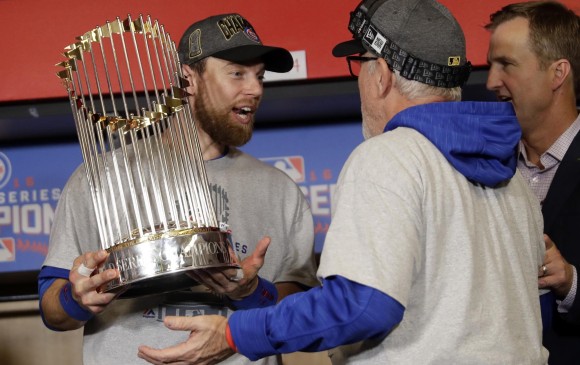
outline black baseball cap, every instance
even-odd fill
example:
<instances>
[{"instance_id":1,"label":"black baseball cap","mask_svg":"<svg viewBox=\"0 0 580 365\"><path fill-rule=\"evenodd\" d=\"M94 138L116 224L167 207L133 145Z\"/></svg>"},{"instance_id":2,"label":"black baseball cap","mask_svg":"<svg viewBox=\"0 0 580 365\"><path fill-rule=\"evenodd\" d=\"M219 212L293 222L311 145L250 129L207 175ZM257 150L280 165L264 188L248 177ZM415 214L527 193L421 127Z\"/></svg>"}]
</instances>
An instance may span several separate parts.
<instances>
[{"instance_id":1,"label":"black baseball cap","mask_svg":"<svg viewBox=\"0 0 580 365\"><path fill-rule=\"evenodd\" d=\"M332 52L335 57L340 57L367 52L368 51L382 57L405 78L440 87L454 87L463 85L467 80L471 71L471 65L466 58L466 44L464 34L459 24L446 7L434 0L363 0L351 14L349 27L354 39L336 45Z\"/></svg>"},{"instance_id":2,"label":"black baseball cap","mask_svg":"<svg viewBox=\"0 0 580 365\"><path fill-rule=\"evenodd\" d=\"M293 67L295 61L289 51L283 48L263 45L252 25L243 17L239 14L229 13L209 17L205 19L192 24L184 33L180 40L178 48L179 57L182 64L190 65L210 56L237 63L241 63L255 59L260 59L264 62L266 70L281 73L290 71Z\"/></svg>"}]
</instances>

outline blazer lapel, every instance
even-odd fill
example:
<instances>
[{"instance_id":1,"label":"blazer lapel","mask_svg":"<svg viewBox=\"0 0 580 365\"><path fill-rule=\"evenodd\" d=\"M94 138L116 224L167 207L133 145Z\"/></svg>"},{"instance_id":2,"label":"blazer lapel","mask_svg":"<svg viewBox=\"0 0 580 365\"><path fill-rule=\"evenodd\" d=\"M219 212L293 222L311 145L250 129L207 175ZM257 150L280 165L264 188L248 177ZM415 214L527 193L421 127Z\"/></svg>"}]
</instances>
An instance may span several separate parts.
<instances>
[{"instance_id":1,"label":"blazer lapel","mask_svg":"<svg viewBox=\"0 0 580 365\"><path fill-rule=\"evenodd\" d=\"M544 217L544 231L548 232L558 215L558 212L564 207L566 202L574 189L580 182L580 132L575 137L564 157L557 171L551 184L542 208L542 212Z\"/></svg>"}]
</instances>

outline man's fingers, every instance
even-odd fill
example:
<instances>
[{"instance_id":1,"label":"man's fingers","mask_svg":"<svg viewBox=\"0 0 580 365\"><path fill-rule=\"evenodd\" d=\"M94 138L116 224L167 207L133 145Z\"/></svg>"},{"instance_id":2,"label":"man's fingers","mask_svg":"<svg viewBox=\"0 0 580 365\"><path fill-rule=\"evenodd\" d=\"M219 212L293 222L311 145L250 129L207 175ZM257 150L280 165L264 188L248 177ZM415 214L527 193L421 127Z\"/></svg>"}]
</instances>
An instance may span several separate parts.
<instances>
[{"instance_id":1,"label":"man's fingers","mask_svg":"<svg viewBox=\"0 0 580 365\"><path fill-rule=\"evenodd\" d=\"M264 236L258 243L255 250L254 251L253 256L262 258L265 257L268 248L271 242L271 238L268 236Z\"/></svg>"},{"instance_id":2,"label":"man's fingers","mask_svg":"<svg viewBox=\"0 0 580 365\"><path fill-rule=\"evenodd\" d=\"M99 250L101 251L91 252L87 255L86 255L84 264L88 267L92 268L96 268L97 267L105 261L108 255L107 251L105 250Z\"/></svg>"},{"instance_id":3,"label":"man's fingers","mask_svg":"<svg viewBox=\"0 0 580 365\"><path fill-rule=\"evenodd\" d=\"M544 234L544 238L545 246L546 250L548 250L555 246L554 242L551 239L547 234Z\"/></svg>"},{"instance_id":4,"label":"man's fingers","mask_svg":"<svg viewBox=\"0 0 580 365\"><path fill-rule=\"evenodd\" d=\"M204 327L204 321L206 316L185 317L177 316L166 316L164 320L164 325L169 329L176 331L185 331L194 332L198 330L199 328ZM206 317L212 317L211 315Z\"/></svg>"},{"instance_id":5,"label":"man's fingers","mask_svg":"<svg viewBox=\"0 0 580 365\"><path fill-rule=\"evenodd\" d=\"M90 282L93 290L95 290L100 287L108 283L118 277L119 273L116 269L109 269L102 272L92 276L90 279Z\"/></svg>"},{"instance_id":6,"label":"man's fingers","mask_svg":"<svg viewBox=\"0 0 580 365\"><path fill-rule=\"evenodd\" d=\"M221 326L225 327L225 322L228 320L224 317L219 315L204 315L202 316L187 317L177 316L166 316L164 320L164 325L168 328L172 330L179 331L186 331L193 332L205 330L210 329Z\"/></svg>"},{"instance_id":7,"label":"man's fingers","mask_svg":"<svg viewBox=\"0 0 580 365\"><path fill-rule=\"evenodd\" d=\"M168 351L172 352L172 348L167 348L163 350L155 349L151 347L147 346L140 346L138 349L138 357L143 359L153 364L162 364L167 363L169 357L167 354Z\"/></svg>"},{"instance_id":8,"label":"man's fingers","mask_svg":"<svg viewBox=\"0 0 580 365\"><path fill-rule=\"evenodd\" d=\"M138 357L139 357L153 364L191 364L194 359L186 359L185 357L189 350L189 346L185 341L176 345L162 349L157 349L143 345L138 347Z\"/></svg>"},{"instance_id":9,"label":"man's fingers","mask_svg":"<svg viewBox=\"0 0 580 365\"><path fill-rule=\"evenodd\" d=\"M258 243L255 249L250 256L242 261L241 265L245 273L249 266L250 267L257 271L261 268L264 263L266 253L271 241L270 237L264 236Z\"/></svg>"},{"instance_id":10,"label":"man's fingers","mask_svg":"<svg viewBox=\"0 0 580 365\"><path fill-rule=\"evenodd\" d=\"M106 260L108 254L104 249L99 251L86 253L74 260L73 270L76 270L81 276L90 277L101 264Z\"/></svg>"}]
</instances>

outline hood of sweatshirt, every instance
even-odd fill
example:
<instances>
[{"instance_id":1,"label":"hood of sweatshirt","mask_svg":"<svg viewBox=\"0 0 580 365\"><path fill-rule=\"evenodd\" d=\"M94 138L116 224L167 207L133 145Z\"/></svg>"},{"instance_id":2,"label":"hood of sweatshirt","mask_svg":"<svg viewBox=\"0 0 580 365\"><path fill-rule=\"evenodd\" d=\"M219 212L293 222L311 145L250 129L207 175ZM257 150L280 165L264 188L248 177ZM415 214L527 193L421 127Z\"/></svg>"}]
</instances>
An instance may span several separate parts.
<instances>
[{"instance_id":1,"label":"hood of sweatshirt","mask_svg":"<svg viewBox=\"0 0 580 365\"><path fill-rule=\"evenodd\" d=\"M438 102L411 107L402 111L387 123L385 132L401 127L413 128L432 142L441 152L456 170L462 174L469 180L489 187L493 187L511 178L515 173L517 158L517 148L521 135L521 129L518 123L511 103L501 102Z\"/></svg>"}]
</instances>

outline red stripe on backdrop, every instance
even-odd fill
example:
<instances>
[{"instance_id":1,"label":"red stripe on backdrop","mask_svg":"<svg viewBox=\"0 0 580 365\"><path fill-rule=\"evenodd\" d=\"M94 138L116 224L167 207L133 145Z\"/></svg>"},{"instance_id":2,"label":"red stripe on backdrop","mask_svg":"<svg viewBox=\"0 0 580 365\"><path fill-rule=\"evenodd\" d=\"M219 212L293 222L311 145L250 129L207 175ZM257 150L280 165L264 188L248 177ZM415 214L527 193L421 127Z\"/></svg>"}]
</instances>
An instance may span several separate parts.
<instances>
[{"instance_id":1,"label":"red stripe on backdrop","mask_svg":"<svg viewBox=\"0 0 580 365\"><path fill-rule=\"evenodd\" d=\"M63 60L62 53L65 46L75 42L75 37L118 17L123 19L130 13L134 18L140 14L149 15L163 24L175 42L191 22L208 16L226 12L239 12L250 20L264 42L285 47L291 50L305 50L309 79L327 78L347 76L348 70L343 60L333 58L330 53L333 46L340 41L349 39L350 35L346 29L350 11L358 4L358 0L302 0L282 1L262 0L240 1L223 0L203 1L130 0L72 1L0 0L0 48L4 54L0 58L0 69L2 73L0 84L0 102L56 98L66 98L66 93L55 74L57 69L54 65ZM491 13L510 2L509 0L441 0L458 19L465 31L468 45L468 57L475 66L485 66L488 36L483 27ZM576 0L561 0L567 5L578 11L579 6Z\"/></svg>"}]
</instances>

